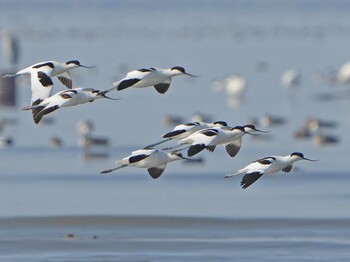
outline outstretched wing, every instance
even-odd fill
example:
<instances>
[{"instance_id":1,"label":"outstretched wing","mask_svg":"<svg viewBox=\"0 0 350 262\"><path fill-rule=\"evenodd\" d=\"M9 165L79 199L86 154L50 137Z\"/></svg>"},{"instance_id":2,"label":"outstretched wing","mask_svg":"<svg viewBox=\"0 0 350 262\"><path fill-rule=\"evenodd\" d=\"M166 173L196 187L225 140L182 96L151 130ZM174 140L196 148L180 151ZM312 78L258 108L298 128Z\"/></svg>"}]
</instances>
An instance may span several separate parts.
<instances>
[{"instance_id":1,"label":"outstretched wing","mask_svg":"<svg viewBox=\"0 0 350 262\"><path fill-rule=\"evenodd\" d=\"M52 92L53 84L52 80L47 73L46 73L42 71L31 72L31 87L32 95L31 100L33 106L34 103L38 104L45 99L51 96Z\"/></svg>"},{"instance_id":2,"label":"outstretched wing","mask_svg":"<svg viewBox=\"0 0 350 262\"><path fill-rule=\"evenodd\" d=\"M145 77L151 72L155 70L151 68L148 69L144 68L143 69L135 70L128 73L125 78L117 82L114 82L113 84L117 89L119 91L127 88L134 85L135 84L140 81Z\"/></svg>"},{"instance_id":3,"label":"outstretched wing","mask_svg":"<svg viewBox=\"0 0 350 262\"><path fill-rule=\"evenodd\" d=\"M72 83L72 79L70 74L69 71L67 71L57 76L58 80L69 89L72 89L73 84Z\"/></svg>"},{"instance_id":4,"label":"outstretched wing","mask_svg":"<svg viewBox=\"0 0 350 262\"><path fill-rule=\"evenodd\" d=\"M227 152L231 157L235 157L238 153L241 147L242 139L243 138L240 138L236 140L231 143L225 145L225 148Z\"/></svg>"},{"instance_id":5,"label":"outstretched wing","mask_svg":"<svg viewBox=\"0 0 350 262\"><path fill-rule=\"evenodd\" d=\"M157 92L161 94L163 94L169 89L171 82L171 78L170 78L166 80L162 83L155 85L154 86Z\"/></svg>"},{"instance_id":6,"label":"outstretched wing","mask_svg":"<svg viewBox=\"0 0 350 262\"><path fill-rule=\"evenodd\" d=\"M63 106L71 100L74 95L76 95L76 91L74 90L66 90L68 91L64 91L57 93L46 100L47 101L46 106L40 107L40 106L33 109L33 119L36 124L38 124L44 115L46 115L58 109Z\"/></svg>"},{"instance_id":7,"label":"outstretched wing","mask_svg":"<svg viewBox=\"0 0 350 262\"><path fill-rule=\"evenodd\" d=\"M153 179L156 179L160 177L164 171L166 166L166 164L158 167L152 167L147 169L148 172Z\"/></svg>"},{"instance_id":8,"label":"outstretched wing","mask_svg":"<svg viewBox=\"0 0 350 262\"><path fill-rule=\"evenodd\" d=\"M248 173L242 178L241 185L243 189L247 188L248 187L256 181L264 174L263 172L255 171L256 172Z\"/></svg>"}]
</instances>

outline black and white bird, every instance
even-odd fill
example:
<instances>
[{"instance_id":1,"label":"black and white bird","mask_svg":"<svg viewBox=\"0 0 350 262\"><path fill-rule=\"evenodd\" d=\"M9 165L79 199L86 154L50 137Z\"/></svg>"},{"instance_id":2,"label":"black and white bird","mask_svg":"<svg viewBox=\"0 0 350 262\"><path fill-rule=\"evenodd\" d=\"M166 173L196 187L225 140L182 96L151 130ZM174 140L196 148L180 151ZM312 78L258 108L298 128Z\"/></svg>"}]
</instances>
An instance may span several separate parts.
<instances>
[{"instance_id":1,"label":"black and white bird","mask_svg":"<svg viewBox=\"0 0 350 262\"><path fill-rule=\"evenodd\" d=\"M161 176L164 171L166 167L167 163L178 160L185 159L191 160L190 159L183 157L181 153L177 152L166 152L153 148L146 148L138 150L132 152L132 154L122 159L115 162L117 166L114 168L105 170L100 173L105 174L121 168L128 167L146 168L148 172L153 179L156 179Z\"/></svg>"},{"instance_id":2,"label":"black and white bird","mask_svg":"<svg viewBox=\"0 0 350 262\"><path fill-rule=\"evenodd\" d=\"M294 163L299 160L318 161L305 158L303 154L298 152L295 152L291 154L286 156L270 156L259 159L253 162L245 167L241 169L236 173L232 174L227 174L224 178L230 178L234 176L240 175L244 175L244 176L241 182L241 185L244 189L248 187L261 177L262 175L275 173L281 171L287 173L291 171Z\"/></svg>"},{"instance_id":3,"label":"black and white bird","mask_svg":"<svg viewBox=\"0 0 350 262\"><path fill-rule=\"evenodd\" d=\"M97 99L102 98L107 98L113 100L117 100L119 99L114 99L106 96L106 94L109 90L102 91L90 88L73 88L75 89L70 89L59 92L49 97L42 100L34 105L25 107L24 106L23 110L32 110L33 120L37 125L45 114L46 115L62 107L68 107L86 103L88 102L92 102Z\"/></svg>"},{"instance_id":4,"label":"black and white bird","mask_svg":"<svg viewBox=\"0 0 350 262\"><path fill-rule=\"evenodd\" d=\"M200 122L192 122L178 125L174 127L174 129L168 132L162 136L163 140L160 141L147 146L148 147L153 147L155 146L171 140L180 140L185 138L199 130L206 128L213 127L227 126L227 123L223 121L217 121L212 123Z\"/></svg>"},{"instance_id":5,"label":"black and white bird","mask_svg":"<svg viewBox=\"0 0 350 262\"><path fill-rule=\"evenodd\" d=\"M193 75L186 72L184 68L179 66L176 66L168 69L156 68L144 68L128 72L125 78L124 78L119 81L112 83L118 91L131 87L141 88L145 87L154 86L154 87L158 93L163 94L167 91L171 83L172 77L179 75L187 75L193 77L197 77Z\"/></svg>"},{"instance_id":6,"label":"black and white bird","mask_svg":"<svg viewBox=\"0 0 350 262\"><path fill-rule=\"evenodd\" d=\"M200 130L183 139L178 142L179 145L189 144L188 156L192 156L197 154L203 150L206 149L212 152L214 151L217 145L224 145L226 150L228 154L232 157L236 156L240 149L242 141L242 137L247 134L253 135L255 134L250 132L254 131L261 132L266 132L257 129L252 125L248 125L244 126L229 127L225 126L212 128L208 128Z\"/></svg>"}]
</instances>

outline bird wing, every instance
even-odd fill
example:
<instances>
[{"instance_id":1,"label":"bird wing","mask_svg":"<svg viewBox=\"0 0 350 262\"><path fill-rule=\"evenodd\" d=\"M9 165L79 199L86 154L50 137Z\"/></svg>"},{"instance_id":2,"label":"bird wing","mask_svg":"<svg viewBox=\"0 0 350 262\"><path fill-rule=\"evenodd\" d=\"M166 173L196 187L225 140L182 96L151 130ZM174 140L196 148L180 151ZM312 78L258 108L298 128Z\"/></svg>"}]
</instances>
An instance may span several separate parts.
<instances>
[{"instance_id":1,"label":"bird wing","mask_svg":"<svg viewBox=\"0 0 350 262\"><path fill-rule=\"evenodd\" d=\"M171 78L170 78L166 80L162 83L161 83L154 85L155 88L158 93L163 94L169 89L171 82Z\"/></svg>"},{"instance_id":2,"label":"bird wing","mask_svg":"<svg viewBox=\"0 0 350 262\"><path fill-rule=\"evenodd\" d=\"M37 124L40 122L43 116L48 114L58 109L63 106L69 101L70 101L75 94L76 93L71 92L63 91L54 95L47 99L46 98L47 103L46 106L40 107L40 103L39 106L32 110L33 118L34 122Z\"/></svg>"},{"instance_id":3,"label":"bird wing","mask_svg":"<svg viewBox=\"0 0 350 262\"><path fill-rule=\"evenodd\" d=\"M138 69L140 70L135 70L127 73L126 77L119 81L113 83L114 86L116 87L118 91L125 89L135 84L140 81L149 74L152 70L148 69Z\"/></svg>"},{"instance_id":4,"label":"bird wing","mask_svg":"<svg viewBox=\"0 0 350 262\"><path fill-rule=\"evenodd\" d=\"M241 185L243 189L246 189L248 187L261 177L264 173L263 173L256 171L257 172L248 173L242 178Z\"/></svg>"},{"instance_id":5,"label":"bird wing","mask_svg":"<svg viewBox=\"0 0 350 262\"><path fill-rule=\"evenodd\" d=\"M69 89L72 89L73 83L72 84L72 79L70 74L69 71L67 71L57 76L58 80Z\"/></svg>"},{"instance_id":6,"label":"bird wing","mask_svg":"<svg viewBox=\"0 0 350 262\"><path fill-rule=\"evenodd\" d=\"M164 165L156 167L152 167L147 169L148 172L153 179L156 179L161 176L164 171L166 167L166 164L164 164Z\"/></svg>"},{"instance_id":7,"label":"bird wing","mask_svg":"<svg viewBox=\"0 0 350 262\"><path fill-rule=\"evenodd\" d=\"M232 157L236 156L239 151L241 147L242 139L242 137L236 140L231 143L225 145L225 148L228 154Z\"/></svg>"},{"instance_id":8,"label":"bird wing","mask_svg":"<svg viewBox=\"0 0 350 262\"><path fill-rule=\"evenodd\" d=\"M242 188L244 188L244 189L248 187L261 177L267 170L272 164L275 161L264 162L266 161L262 162L254 162L250 164L247 168L246 173L242 179L241 184Z\"/></svg>"},{"instance_id":9,"label":"bird wing","mask_svg":"<svg viewBox=\"0 0 350 262\"><path fill-rule=\"evenodd\" d=\"M48 74L42 71L35 71L31 73L31 85L32 95L31 99L32 105L40 103L42 101L47 98L51 96L53 85L53 83L51 79Z\"/></svg>"},{"instance_id":10,"label":"bird wing","mask_svg":"<svg viewBox=\"0 0 350 262\"><path fill-rule=\"evenodd\" d=\"M288 166L281 170L284 171L282 172L288 173L292 170L293 166L291 165Z\"/></svg>"}]
</instances>

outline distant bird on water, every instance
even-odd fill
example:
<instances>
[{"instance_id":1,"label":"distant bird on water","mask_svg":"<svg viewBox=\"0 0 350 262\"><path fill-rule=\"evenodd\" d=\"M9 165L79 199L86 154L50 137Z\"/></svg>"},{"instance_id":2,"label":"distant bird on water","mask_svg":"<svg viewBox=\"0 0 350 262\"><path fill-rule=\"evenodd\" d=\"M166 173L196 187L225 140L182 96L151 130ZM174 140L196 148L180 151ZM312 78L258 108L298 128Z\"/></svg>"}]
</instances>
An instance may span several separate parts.
<instances>
[{"instance_id":1,"label":"distant bird on water","mask_svg":"<svg viewBox=\"0 0 350 262\"><path fill-rule=\"evenodd\" d=\"M164 171L166 167L167 163L178 160L185 159L190 160L190 159L183 157L181 153L175 152L165 152L161 150L158 150L154 148L146 148L138 150L132 152L132 154L120 160L116 161L117 167L110 169L105 170L100 173L105 174L121 168L128 167L146 168L148 172L153 179L156 179L161 176Z\"/></svg>"},{"instance_id":2,"label":"distant bird on water","mask_svg":"<svg viewBox=\"0 0 350 262\"><path fill-rule=\"evenodd\" d=\"M234 174L229 174L224 177L229 178L238 175L244 175L244 176L241 182L241 185L244 189L248 187L261 177L262 175L266 174L270 174L281 171L287 173L291 171L294 163L300 160L315 161L319 160L313 160L305 158L303 154L298 152L295 152L291 154L286 156L271 156L262 158L255 161L248 165L242 169L238 170L238 172Z\"/></svg>"},{"instance_id":3,"label":"distant bird on water","mask_svg":"<svg viewBox=\"0 0 350 262\"><path fill-rule=\"evenodd\" d=\"M92 102L97 99L102 98L107 98L113 100L117 100L119 99L114 99L106 96L106 94L109 90L102 91L90 88L73 88L75 89L70 89L59 92L49 97L42 100L37 104L30 106L24 107L23 110L32 110L33 120L37 125L45 114L46 115L62 107L68 107L86 103L88 102Z\"/></svg>"},{"instance_id":4,"label":"distant bird on water","mask_svg":"<svg viewBox=\"0 0 350 262\"><path fill-rule=\"evenodd\" d=\"M154 87L158 93L163 94L167 91L171 83L172 77L179 75L187 75L193 77L197 77L193 75L186 72L184 68L179 66L177 66L167 69L156 68L150 67L152 68L144 68L128 72L126 77L119 81L112 83L118 91L123 90L129 87L133 87L140 88L144 87L155 86Z\"/></svg>"}]
</instances>

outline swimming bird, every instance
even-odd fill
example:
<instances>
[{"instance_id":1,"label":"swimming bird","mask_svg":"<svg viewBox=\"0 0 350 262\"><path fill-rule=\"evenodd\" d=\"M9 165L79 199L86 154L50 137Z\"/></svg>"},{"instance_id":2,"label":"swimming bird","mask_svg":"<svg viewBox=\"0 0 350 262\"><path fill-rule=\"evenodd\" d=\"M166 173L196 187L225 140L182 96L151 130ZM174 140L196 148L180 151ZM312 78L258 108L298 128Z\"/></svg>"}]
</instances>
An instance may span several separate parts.
<instances>
[{"instance_id":1,"label":"swimming bird","mask_svg":"<svg viewBox=\"0 0 350 262\"><path fill-rule=\"evenodd\" d=\"M197 154L203 150L206 149L213 153L217 145L223 144L228 154L232 157L236 156L239 151L241 147L242 140L241 139L245 134L256 135L250 131L265 132L257 129L252 125L247 125L245 126L227 127L227 126L212 128L206 128L198 131L192 134L186 138L182 139L178 142L179 145L188 144L190 145L188 151L188 156L192 156Z\"/></svg>"},{"instance_id":2,"label":"swimming bird","mask_svg":"<svg viewBox=\"0 0 350 262\"><path fill-rule=\"evenodd\" d=\"M151 86L155 86L154 87L158 93L163 94L167 91L171 83L172 77L179 75L187 75L193 77L197 76L190 74L186 72L184 68L179 66L177 66L167 69L156 68L150 67L152 68L144 68L128 72L125 78L124 78L119 81L112 83L118 91L123 90L129 87L135 87L139 88Z\"/></svg>"},{"instance_id":3,"label":"swimming bird","mask_svg":"<svg viewBox=\"0 0 350 262\"><path fill-rule=\"evenodd\" d=\"M3 49L4 56L5 55L9 61L13 66L18 64L19 56L20 58L20 46L18 37L6 31L2 31L1 33L1 37Z\"/></svg>"},{"instance_id":4,"label":"swimming bird","mask_svg":"<svg viewBox=\"0 0 350 262\"><path fill-rule=\"evenodd\" d=\"M191 160L190 159L183 157L181 153L177 152L166 152L153 148L146 148L138 150L132 152L132 154L122 159L115 162L117 166L114 168L101 171L101 174L105 174L121 168L128 167L146 168L148 172L153 179L156 179L161 176L164 171L166 167L167 163L178 160L185 159Z\"/></svg>"},{"instance_id":5,"label":"swimming bird","mask_svg":"<svg viewBox=\"0 0 350 262\"><path fill-rule=\"evenodd\" d=\"M59 92L49 97L44 99L37 104L30 106L24 107L23 110L32 110L33 120L37 125L45 114L46 115L62 107L68 107L77 105L89 102L92 102L97 99L102 98L107 98L113 100L117 100L119 99L114 99L105 95L109 90L102 91L90 88L73 88L75 89L70 89Z\"/></svg>"},{"instance_id":6,"label":"swimming bird","mask_svg":"<svg viewBox=\"0 0 350 262\"><path fill-rule=\"evenodd\" d=\"M305 158L303 154L299 152L295 152L291 154L286 156L270 156L259 159L253 162L245 167L241 169L237 173L231 174L227 174L224 178L230 178L234 176L244 174L241 184L242 188L244 189L248 187L261 177L262 175L275 173L281 171L287 173L291 171L295 162L300 160L315 161L319 161Z\"/></svg>"},{"instance_id":7,"label":"swimming bird","mask_svg":"<svg viewBox=\"0 0 350 262\"><path fill-rule=\"evenodd\" d=\"M200 122L191 122L183 124L177 125L174 129L167 133L161 137L165 139L147 146L148 147L153 147L171 140L179 140L185 138L199 130L206 128L218 126L227 126L227 123L223 121L217 121L212 123Z\"/></svg>"}]
</instances>

